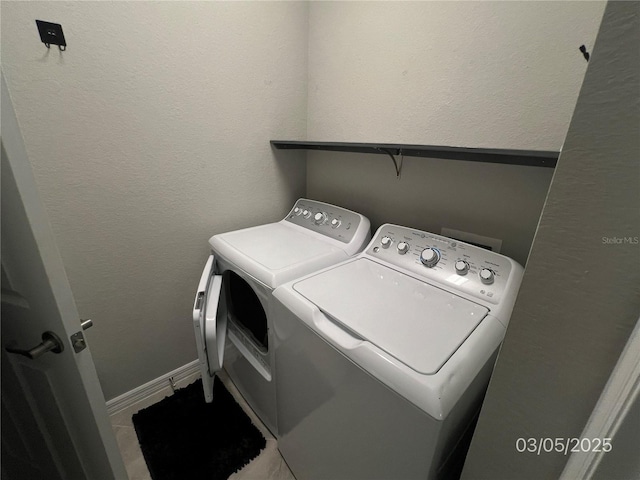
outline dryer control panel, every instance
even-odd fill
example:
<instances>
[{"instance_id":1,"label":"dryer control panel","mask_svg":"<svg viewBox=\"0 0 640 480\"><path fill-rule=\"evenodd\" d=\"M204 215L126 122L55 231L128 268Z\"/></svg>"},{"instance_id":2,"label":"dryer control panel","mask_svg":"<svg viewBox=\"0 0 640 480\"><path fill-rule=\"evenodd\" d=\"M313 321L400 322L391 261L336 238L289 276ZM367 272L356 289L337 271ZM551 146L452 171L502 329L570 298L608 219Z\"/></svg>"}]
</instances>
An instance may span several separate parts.
<instances>
[{"instance_id":1,"label":"dryer control panel","mask_svg":"<svg viewBox=\"0 0 640 480\"><path fill-rule=\"evenodd\" d=\"M463 292L493 304L498 304L507 286L507 281L511 272L513 260L489 250L435 234L395 225L385 224L378 229L376 235L367 248L366 254L374 258L378 258L442 285L449 290Z\"/></svg>"},{"instance_id":2,"label":"dryer control panel","mask_svg":"<svg viewBox=\"0 0 640 480\"><path fill-rule=\"evenodd\" d=\"M299 199L285 219L285 220L300 226L304 227L345 243L349 243L354 237L364 218L359 214L343 208L317 201L305 199Z\"/></svg>"}]
</instances>

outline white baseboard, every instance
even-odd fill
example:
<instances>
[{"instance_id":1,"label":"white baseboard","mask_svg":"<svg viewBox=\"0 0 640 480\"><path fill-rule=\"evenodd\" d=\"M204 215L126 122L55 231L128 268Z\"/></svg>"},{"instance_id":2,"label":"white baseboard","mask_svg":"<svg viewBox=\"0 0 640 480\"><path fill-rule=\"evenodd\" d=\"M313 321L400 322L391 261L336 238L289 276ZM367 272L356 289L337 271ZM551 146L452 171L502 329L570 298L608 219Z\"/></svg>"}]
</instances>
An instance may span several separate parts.
<instances>
[{"instance_id":1,"label":"white baseboard","mask_svg":"<svg viewBox=\"0 0 640 480\"><path fill-rule=\"evenodd\" d=\"M174 386L182 380L193 375L199 374L199 363L197 359L166 374L106 402L109 415L112 415L131 406L139 401L160 391L168 386Z\"/></svg>"}]
</instances>

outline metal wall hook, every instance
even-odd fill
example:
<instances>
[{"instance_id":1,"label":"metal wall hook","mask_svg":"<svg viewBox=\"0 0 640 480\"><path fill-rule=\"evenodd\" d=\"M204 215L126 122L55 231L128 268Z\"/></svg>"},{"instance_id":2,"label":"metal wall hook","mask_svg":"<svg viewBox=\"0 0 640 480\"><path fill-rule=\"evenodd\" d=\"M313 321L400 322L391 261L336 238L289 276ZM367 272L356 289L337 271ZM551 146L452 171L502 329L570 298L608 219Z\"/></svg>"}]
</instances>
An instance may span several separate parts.
<instances>
[{"instance_id":1,"label":"metal wall hook","mask_svg":"<svg viewBox=\"0 0 640 480\"><path fill-rule=\"evenodd\" d=\"M62 28L63 27L59 24L38 20L36 20L37 27L40 35L41 40L49 50L51 45L57 45L60 51L66 51L66 42Z\"/></svg>"},{"instance_id":2,"label":"metal wall hook","mask_svg":"<svg viewBox=\"0 0 640 480\"><path fill-rule=\"evenodd\" d=\"M66 45L58 45L59 50L62 51L66 51ZM50 45L49 43L45 43L45 46L49 49L50 49Z\"/></svg>"}]
</instances>

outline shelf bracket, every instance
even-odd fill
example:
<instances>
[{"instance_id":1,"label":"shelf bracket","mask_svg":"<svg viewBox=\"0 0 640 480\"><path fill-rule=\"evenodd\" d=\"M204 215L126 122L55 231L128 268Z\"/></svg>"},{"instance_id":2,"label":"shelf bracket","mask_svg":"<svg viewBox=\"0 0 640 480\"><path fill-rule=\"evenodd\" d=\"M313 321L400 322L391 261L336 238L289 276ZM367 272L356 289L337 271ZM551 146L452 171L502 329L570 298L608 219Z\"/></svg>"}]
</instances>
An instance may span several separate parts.
<instances>
[{"instance_id":1,"label":"shelf bracket","mask_svg":"<svg viewBox=\"0 0 640 480\"><path fill-rule=\"evenodd\" d=\"M394 154L391 150L383 148L377 147L376 148L378 151L386 154L392 159L396 173L396 177L400 179L403 162L403 153L401 147L396 154L400 155L399 162L396 158Z\"/></svg>"}]
</instances>

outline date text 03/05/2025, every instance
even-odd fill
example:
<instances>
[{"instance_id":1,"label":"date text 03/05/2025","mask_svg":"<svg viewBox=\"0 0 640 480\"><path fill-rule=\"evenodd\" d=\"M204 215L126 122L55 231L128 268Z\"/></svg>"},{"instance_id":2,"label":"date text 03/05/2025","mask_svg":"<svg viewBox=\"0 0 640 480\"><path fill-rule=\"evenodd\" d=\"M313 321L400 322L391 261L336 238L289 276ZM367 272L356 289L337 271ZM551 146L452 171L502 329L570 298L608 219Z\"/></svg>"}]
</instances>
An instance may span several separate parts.
<instances>
[{"instance_id":1,"label":"date text 03/05/2025","mask_svg":"<svg viewBox=\"0 0 640 480\"><path fill-rule=\"evenodd\" d=\"M515 448L518 453L530 453L538 455L554 452L566 455L570 453L583 452L610 452L613 447L611 442L611 438L596 438L592 439L586 438L545 437L537 438L525 438L519 437L515 443Z\"/></svg>"}]
</instances>

